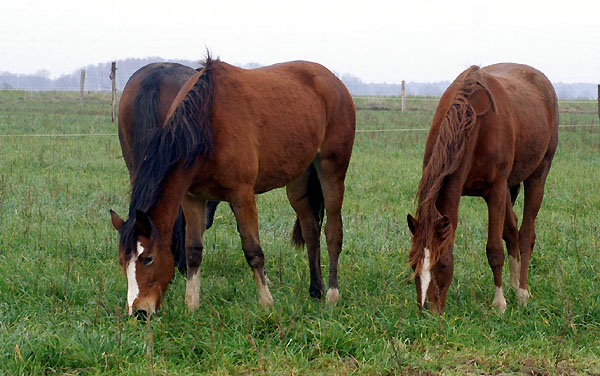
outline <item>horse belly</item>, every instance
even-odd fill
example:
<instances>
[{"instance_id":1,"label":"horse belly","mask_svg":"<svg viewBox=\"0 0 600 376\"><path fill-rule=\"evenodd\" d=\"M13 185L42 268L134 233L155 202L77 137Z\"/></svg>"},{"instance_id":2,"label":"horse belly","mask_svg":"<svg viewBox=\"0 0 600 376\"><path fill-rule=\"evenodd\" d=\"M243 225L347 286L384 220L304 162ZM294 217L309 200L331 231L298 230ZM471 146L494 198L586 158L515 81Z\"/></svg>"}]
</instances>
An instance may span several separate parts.
<instances>
[{"instance_id":1,"label":"horse belly","mask_svg":"<svg viewBox=\"0 0 600 376\"><path fill-rule=\"evenodd\" d=\"M517 185L527 179L539 166L548 151L551 135L551 131L547 130L542 127L528 127L525 125L520 128L517 136L513 166L508 179L508 185L511 186ZM540 137L542 140L540 143Z\"/></svg>"},{"instance_id":2,"label":"horse belly","mask_svg":"<svg viewBox=\"0 0 600 376\"><path fill-rule=\"evenodd\" d=\"M308 168L317 155L318 152L319 142L311 141L304 139L303 140L295 139L283 144L276 148L270 148L270 152L261 152L259 163L258 173L254 188L256 193L261 193L284 186L296 179Z\"/></svg>"}]
</instances>

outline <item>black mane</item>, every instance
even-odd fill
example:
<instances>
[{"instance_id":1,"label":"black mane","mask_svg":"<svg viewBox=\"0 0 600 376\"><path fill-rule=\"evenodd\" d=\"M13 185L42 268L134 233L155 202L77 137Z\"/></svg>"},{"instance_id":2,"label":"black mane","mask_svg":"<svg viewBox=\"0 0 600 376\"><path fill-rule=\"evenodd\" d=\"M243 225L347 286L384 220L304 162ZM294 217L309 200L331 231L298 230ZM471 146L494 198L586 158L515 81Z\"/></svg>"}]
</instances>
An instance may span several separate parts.
<instances>
[{"instance_id":1,"label":"black mane","mask_svg":"<svg viewBox=\"0 0 600 376\"><path fill-rule=\"evenodd\" d=\"M169 174L173 167L181 161L184 169L190 168L194 161L199 157L207 158L211 155L213 148L213 136L210 121L210 111L212 106L213 88L213 82L211 72L213 64L219 60L212 60L209 55L204 63L204 67L197 81L174 111L171 117L166 120L164 126L151 130L140 163L136 166L132 181L132 192L128 218L121 231L120 243L121 257L127 259L136 248L135 219L136 210L147 212L156 204Z\"/></svg>"},{"instance_id":2,"label":"black mane","mask_svg":"<svg viewBox=\"0 0 600 376\"><path fill-rule=\"evenodd\" d=\"M130 151L133 158L133 172L137 169L140 163L144 158L147 145L153 130L161 126L160 121L160 109L159 104L161 87L169 84L166 82L179 82L181 86L193 75L197 72L194 69L178 63L156 63L153 68L150 74L143 79L134 101L133 111L134 115L133 134L133 144Z\"/></svg>"}]
</instances>

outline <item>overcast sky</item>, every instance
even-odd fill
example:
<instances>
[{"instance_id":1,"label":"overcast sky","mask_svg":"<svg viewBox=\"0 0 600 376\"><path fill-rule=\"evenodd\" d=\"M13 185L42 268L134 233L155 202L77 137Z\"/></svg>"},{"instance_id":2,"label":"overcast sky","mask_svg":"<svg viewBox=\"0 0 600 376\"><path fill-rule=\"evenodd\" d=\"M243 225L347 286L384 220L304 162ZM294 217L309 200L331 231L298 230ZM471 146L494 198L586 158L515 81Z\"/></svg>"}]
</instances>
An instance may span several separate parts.
<instances>
[{"instance_id":1,"label":"overcast sky","mask_svg":"<svg viewBox=\"0 0 600 376\"><path fill-rule=\"evenodd\" d=\"M335 1L320 0L282 1L248 0L243 1L207 0L106 0L102 1L68 0L37 1L23 0L3 0L0 9L0 70L16 73L34 73L43 69L48 70L53 78L87 65L133 57L159 56L168 59L202 59L206 47L221 60L236 64L255 62L263 65L300 59L319 62L339 74L350 73L367 82L434 81L451 80L472 64L483 65L508 61L529 64L544 72L552 81L600 83L600 1L554 0L534 1L524 0L478 1L455 0Z\"/></svg>"}]
</instances>

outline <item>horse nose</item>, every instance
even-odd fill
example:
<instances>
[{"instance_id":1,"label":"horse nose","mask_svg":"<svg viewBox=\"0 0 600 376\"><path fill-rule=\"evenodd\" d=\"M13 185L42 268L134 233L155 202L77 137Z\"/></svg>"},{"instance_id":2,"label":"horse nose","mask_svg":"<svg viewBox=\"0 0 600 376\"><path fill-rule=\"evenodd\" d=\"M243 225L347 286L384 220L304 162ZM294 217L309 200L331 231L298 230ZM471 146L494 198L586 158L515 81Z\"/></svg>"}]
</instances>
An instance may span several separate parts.
<instances>
[{"instance_id":1,"label":"horse nose","mask_svg":"<svg viewBox=\"0 0 600 376\"><path fill-rule=\"evenodd\" d=\"M146 310L136 310L134 314L135 317L140 321L146 321L147 317L148 317L147 312Z\"/></svg>"}]
</instances>

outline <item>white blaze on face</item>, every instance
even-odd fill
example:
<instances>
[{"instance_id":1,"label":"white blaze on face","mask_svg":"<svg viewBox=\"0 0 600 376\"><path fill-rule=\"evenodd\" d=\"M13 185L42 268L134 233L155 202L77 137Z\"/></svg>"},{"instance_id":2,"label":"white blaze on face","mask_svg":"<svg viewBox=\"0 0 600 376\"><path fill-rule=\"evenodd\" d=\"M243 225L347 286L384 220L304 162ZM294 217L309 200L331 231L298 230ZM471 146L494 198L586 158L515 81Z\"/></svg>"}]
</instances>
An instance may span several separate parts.
<instances>
[{"instance_id":1,"label":"white blaze on face","mask_svg":"<svg viewBox=\"0 0 600 376\"><path fill-rule=\"evenodd\" d=\"M422 263L422 270L420 274L421 296L421 305L424 306L424 304L428 287L431 281L430 262L430 251L428 248L424 248L424 255Z\"/></svg>"},{"instance_id":2,"label":"white blaze on face","mask_svg":"<svg viewBox=\"0 0 600 376\"><path fill-rule=\"evenodd\" d=\"M139 288L137 283L136 274L136 263L139 256L143 253L144 249L140 242L138 240L137 245L137 253L132 256L130 260L126 270L128 282L128 292L127 296L128 302L128 311L129 315L133 315L133 304L139 293Z\"/></svg>"}]
</instances>

